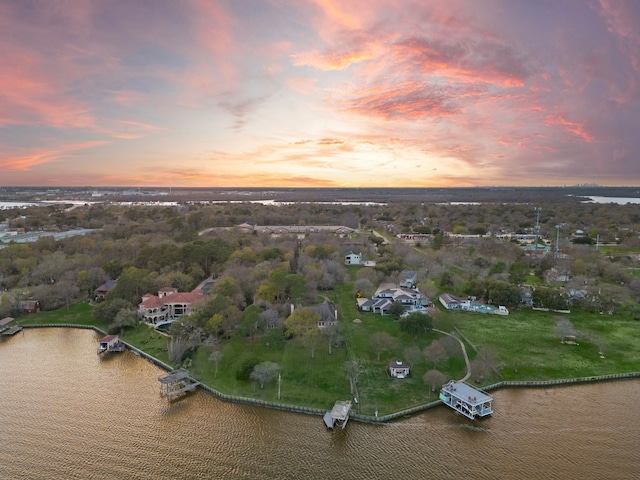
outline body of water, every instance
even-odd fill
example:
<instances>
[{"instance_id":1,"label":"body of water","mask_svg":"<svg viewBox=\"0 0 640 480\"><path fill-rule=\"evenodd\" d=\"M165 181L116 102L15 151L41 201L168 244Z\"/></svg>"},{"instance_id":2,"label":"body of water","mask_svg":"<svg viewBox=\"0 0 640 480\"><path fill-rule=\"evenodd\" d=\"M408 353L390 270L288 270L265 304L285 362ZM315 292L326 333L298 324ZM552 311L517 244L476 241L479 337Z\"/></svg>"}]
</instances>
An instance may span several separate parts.
<instances>
[{"instance_id":1,"label":"body of water","mask_svg":"<svg viewBox=\"0 0 640 480\"><path fill-rule=\"evenodd\" d=\"M632 204L640 204L640 198L630 197L614 197L594 196L590 196L590 202L602 204L612 203L621 205Z\"/></svg>"},{"instance_id":2,"label":"body of water","mask_svg":"<svg viewBox=\"0 0 640 480\"><path fill-rule=\"evenodd\" d=\"M494 415L473 422L443 406L390 424L378 426L350 422L343 431L326 431L321 417L226 403L200 391L171 404L159 396L158 376L166 373L130 352L99 357L96 353L98 335L88 329L27 329L0 342L0 478L5 479L215 479L219 478L284 479L597 479L636 479L640 470L640 453L637 435L640 428L640 381L634 380L545 389L508 389L494 392Z\"/></svg>"},{"instance_id":3,"label":"body of water","mask_svg":"<svg viewBox=\"0 0 640 480\"><path fill-rule=\"evenodd\" d=\"M12 202L0 201L0 210L4 209L19 208L24 208L37 205L37 203L19 202Z\"/></svg>"}]
</instances>

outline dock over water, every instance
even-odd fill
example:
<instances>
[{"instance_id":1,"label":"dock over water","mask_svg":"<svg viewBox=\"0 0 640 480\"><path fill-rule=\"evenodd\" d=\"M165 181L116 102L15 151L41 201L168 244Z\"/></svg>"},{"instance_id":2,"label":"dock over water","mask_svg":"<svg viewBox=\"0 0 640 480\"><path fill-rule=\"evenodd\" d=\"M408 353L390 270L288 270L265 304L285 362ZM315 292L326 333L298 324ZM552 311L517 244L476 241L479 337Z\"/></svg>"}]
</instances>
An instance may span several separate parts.
<instances>
[{"instance_id":1,"label":"dock over water","mask_svg":"<svg viewBox=\"0 0 640 480\"><path fill-rule=\"evenodd\" d=\"M6 317L0 320L0 334L7 336L11 336L17 333L22 330L22 326L12 325L14 326L8 326L11 322L15 321L13 317Z\"/></svg>"},{"instance_id":2,"label":"dock over water","mask_svg":"<svg viewBox=\"0 0 640 480\"><path fill-rule=\"evenodd\" d=\"M122 352L125 348L124 343L120 341L118 335L107 335L99 340L98 355L107 352Z\"/></svg>"},{"instance_id":3,"label":"dock over water","mask_svg":"<svg viewBox=\"0 0 640 480\"><path fill-rule=\"evenodd\" d=\"M166 397L170 400L172 400L180 396L196 389L200 384L200 382L195 381L186 370L180 369L181 370L176 370L164 376L161 376L157 379L161 382L160 395Z\"/></svg>"},{"instance_id":4,"label":"dock over water","mask_svg":"<svg viewBox=\"0 0 640 480\"><path fill-rule=\"evenodd\" d=\"M493 398L485 392L478 390L463 382L451 381L443 386L439 396L443 403L469 418L473 420L477 416L483 417L492 414L492 402Z\"/></svg>"},{"instance_id":5,"label":"dock over water","mask_svg":"<svg viewBox=\"0 0 640 480\"><path fill-rule=\"evenodd\" d=\"M323 418L327 428L334 428L335 425L337 425L344 429L348 421L349 415L350 410L352 405L350 401L337 401L334 406L332 410L326 412Z\"/></svg>"},{"instance_id":6,"label":"dock over water","mask_svg":"<svg viewBox=\"0 0 640 480\"><path fill-rule=\"evenodd\" d=\"M7 328L2 331L2 335L9 336L11 336L17 333L23 329L23 327L21 326L14 326Z\"/></svg>"}]
</instances>

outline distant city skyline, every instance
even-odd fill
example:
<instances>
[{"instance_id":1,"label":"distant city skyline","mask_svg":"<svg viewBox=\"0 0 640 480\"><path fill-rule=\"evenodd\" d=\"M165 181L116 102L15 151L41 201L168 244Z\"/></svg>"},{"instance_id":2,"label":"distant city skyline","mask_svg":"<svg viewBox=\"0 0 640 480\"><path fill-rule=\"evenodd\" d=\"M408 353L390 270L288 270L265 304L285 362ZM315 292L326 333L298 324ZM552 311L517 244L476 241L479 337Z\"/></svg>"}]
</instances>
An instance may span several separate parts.
<instances>
[{"instance_id":1,"label":"distant city skyline","mask_svg":"<svg viewBox=\"0 0 640 480\"><path fill-rule=\"evenodd\" d=\"M0 186L191 187L470 187L477 186L640 185L640 2L629 0L198 0L88 1L0 0Z\"/></svg>"}]
</instances>

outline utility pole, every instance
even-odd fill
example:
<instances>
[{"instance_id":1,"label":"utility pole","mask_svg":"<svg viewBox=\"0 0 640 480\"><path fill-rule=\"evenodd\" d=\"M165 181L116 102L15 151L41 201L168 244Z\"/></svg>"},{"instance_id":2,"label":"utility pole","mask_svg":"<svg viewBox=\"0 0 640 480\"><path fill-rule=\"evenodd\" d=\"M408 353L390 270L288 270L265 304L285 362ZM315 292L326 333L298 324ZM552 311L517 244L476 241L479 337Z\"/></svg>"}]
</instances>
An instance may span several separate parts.
<instances>
[{"instance_id":1,"label":"utility pole","mask_svg":"<svg viewBox=\"0 0 640 480\"><path fill-rule=\"evenodd\" d=\"M278 379L278 400L280 400L281 396L281 375L279 372Z\"/></svg>"},{"instance_id":2,"label":"utility pole","mask_svg":"<svg viewBox=\"0 0 640 480\"><path fill-rule=\"evenodd\" d=\"M538 248L539 232L540 228L539 225L539 221L541 209L540 207L536 207L535 209L536 213L536 219L535 234L536 234L535 241L535 246L536 252Z\"/></svg>"}]
</instances>

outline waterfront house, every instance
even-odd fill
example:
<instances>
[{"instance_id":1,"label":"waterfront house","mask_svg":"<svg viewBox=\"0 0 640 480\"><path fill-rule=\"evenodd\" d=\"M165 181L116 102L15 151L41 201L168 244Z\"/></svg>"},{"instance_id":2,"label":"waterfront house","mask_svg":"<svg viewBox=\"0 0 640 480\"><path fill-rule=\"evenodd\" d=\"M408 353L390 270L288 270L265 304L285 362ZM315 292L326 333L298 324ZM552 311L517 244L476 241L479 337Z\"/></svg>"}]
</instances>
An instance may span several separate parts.
<instances>
[{"instance_id":1,"label":"waterfront house","mask_svg":"<svg viewBox=\"0 0 640 480\"><path fill-rule=\"evenodd\" d=\"M146 323L153 325L157 325L172 322L181 316L188 315L195 312L195 307L193 304L204 296L203 290L197 289L190 292L179 292L177 288L169 287L164 287L158 291L158 295L146 294L142 297L142 300L138 306L138 315Z\"/></svg>"},{"instance_id":2,"label":"waterfront house","mask_svg":"<svg viewBox=\"0 0 640 480\"><path fill-rule=\"evenodd\" d=\"M389 362L388 367L389 373L392 378L397 378L401 379L409 376L410 372L410 366L402 361L400 360L396 360Z\"/></svg>"}]
</instances>

